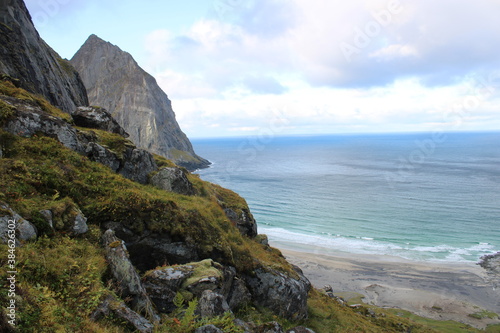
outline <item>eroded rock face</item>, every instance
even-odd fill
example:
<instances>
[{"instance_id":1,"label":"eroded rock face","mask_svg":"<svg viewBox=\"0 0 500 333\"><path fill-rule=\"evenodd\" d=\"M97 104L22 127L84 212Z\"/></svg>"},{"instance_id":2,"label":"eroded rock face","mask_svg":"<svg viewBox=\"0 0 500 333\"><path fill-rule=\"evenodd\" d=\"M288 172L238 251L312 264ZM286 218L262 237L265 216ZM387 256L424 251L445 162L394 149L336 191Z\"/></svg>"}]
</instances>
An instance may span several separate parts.
<instances>
[{"instance_id":1,"label":"eroded rock face","mask_svg":"<svg viewBox=\"0 0 500 333\"><path fill-rule=\"evenodd\" d=\"M3 243L7 243L10 240L14 240L16 245L20 245L20 241L24 241L33 240L37 238L37 230L35 226L30 222L21 217L21 216L10 208L10 206L3 202L0 202L0 239Z\"/></svg>"},{"instance_id":2,"label":"eroded rock face","mask_svg":"<svg viewBox=\"0 0 500 333\"><path fill-rule=\"evenodd\" d=\"M2 96L1 99L10 105L15 109L15 115L4 124L4 129L13 134L26 137L30 137L38 133L42 133L59 141L66 147L79 153L84 153L85 147L80 140L77 132L70 124L59 118L47 114L37 105L30 101L17 99L12 97Z\"/></svg>"},{"instance_id":3,"label":"eroded rock face","mask_svg":"<svg viewBox=\"0 0 500 333\"><path fill-rule=\"evenodd\" d=\"M123 155L122 163L118 172L118 173L127 178L133 180L142 184L148 184L148 177L149 173L157 170L158 168L154 159L152 155L147 151L142 149L132 148L127 148Z\"/></svg>"},{"instance_id":4,"label":"eroded rock face","mask_svg":"<svg viewBox=\"0 0 500 333\"><path fill-rule=\"evenodd\" d=\"M291 320L301 320L307 318L307 296L311 286L309 281L298 267L294 267L296 273L298 278L292 277L285 274L269 268L265 269L261 268L257 269L254 276L246 276L246 282L255 303L261 306L267 307L279 315Z\"/></svg>"},{"instance_id":5,"label":"eroded rock face","mask_svg":"<svg viewBox=\"0 0 500 333\"><path fill-rule=\"evenodd\" d=\"M88 157L92 160L103 164L109 167L114 171L131 180L144 184L148 183L148 174L158 169L152 154L142 149L139 149L132 145L126 147L121 157L111 150L96 143L97 137L94 135L76 130L73 126L60 118L52 116L43 111L39 106L30 101L5 96L1 96L0 99L13 108L14 115L4 122L3 129L13 134L28 137L38 134L42 134L57 140L68 148Z\"/></svg>"},{"instance_id":6,"label":"eroded rock face","mask_svg":"<svg viewBox=\"0 0 500 333\"><path fill-rule=\"evenodd\" d=\"M88 105L88 100L86 90L77 72L68 61L64 60L41 39L32 22L30 14L22 0L2 0L0 8L0 72L18 79L21 87L31 92L42 95L55 106L68 113L74 110L77 106Z\"/></svg>"},{"instance_id":7,"label":"eroded rock face","mask_svg":"<svg viewBox=\"0 0 500 333\"><path fill-rule=\"evenodd\" d=\"M177 123L170 101L151 75L147 74L135 61L132 56L111 43L107 42L92 34L70 61L79 72L87 89L91 104L106 108L126 131L130 134L130 138L138 147L169 158L178 164L191 170L208 166L209 162L196 155L190 142Z\"/></svg>"},{"instance_id":8,"label":"eroded rock face","mask_svg":"<svg viewBox=\"0 0 500 333\"><path fill-rule=\"evenodd\" d=\"M201 299L207 291L215 292L222 297L227 308L223 312L239 307L246 302L250 302L250 296L248 290L239 278L237 278L235 269L231 267L225 267L209 259L203 261L190 263L185 265L169 266L158 268L150 271L145 274L143 279L145 288L159 311L169 313L176 309L173 301L178 291L188 300L195 297ZM211 302L212 296L207 297L207 304ZM220 301L217 306L223 306Z\"/></svg>"},{"instance_id":9,"label":"eroded rock face","mask_svg":"<svg viewBox=\"0 0 500 333\"><path fill-rule=\"evenodd\" d=\"M159 170L155 175L151 177L150 182L153 186L157 187L166 191L174 192L179 194L188 195L194 195L195 193L192 183L188 179L184 172L179 168L173 168L167 167Z\"/></svg>"},{"instance_id":10,"label":"eroded rock face","mask_svg":"<svg viewBox=\"0 0 500 333\"><path fill-rule=\"evenodd\" d=\"M249 209L247 208L236 210L232 208L225 208L224 211L226 215L236 226L242 234L252 238L257 236L257 224L251 213Z\"/></svg>"},{"instance_id":11,"label":"eroded rock face","mask_svg":"<svg viewBox=\"0 0 500 333\"><path fill-rule=\"evenodd\" d=\"M128 137L129 136L121 126L117 122L111 115L107 110L99 107L79 107L71 113L75 123L75 125L88 128L92 128L104 130L113 133L118 134L124 137Z\"/></svg>"},{"instance_id":12,"label":"eroded rock face","mask_svg":"<svg viewBox=\"0 0 500 333\"><path fill-rule=\"evenodd\" d=\"M103 236L103 243L105 251L105 257L109 264L111 272L115 281L119 285L120 293L123 298L131 298L131 307L137 312L143 314L149 318L156 318L157 316L150 298L149 298L138 274L131 262L130 262L127 250L124 245L123 241L116 237L112 230L107 230Z\"/></svg>"},{"instance_id":13,"label":"eroded rock face","mask_svg":"<svg viewBox=\"0 0 500 333\"><path fill-rule=\"evenodd\" d=\"M223 315L225 313L230 311L229 305L228 305L224 296L215 292L211 290L205 290L200 297L197 312L201 318L209 318Z\"/></svg>"}]
</instances>

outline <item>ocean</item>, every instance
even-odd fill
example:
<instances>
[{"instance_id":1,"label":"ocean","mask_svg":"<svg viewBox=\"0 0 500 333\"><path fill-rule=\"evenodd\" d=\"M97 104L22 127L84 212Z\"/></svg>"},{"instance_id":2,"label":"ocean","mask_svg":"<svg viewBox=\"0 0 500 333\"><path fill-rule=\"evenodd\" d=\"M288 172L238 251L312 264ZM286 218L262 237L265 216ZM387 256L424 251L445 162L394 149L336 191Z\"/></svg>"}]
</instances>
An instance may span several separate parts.
<instances>
[{"instance_id":1,"label":"ocean","mask_svg":"<svg viewBox=\"0 0 500 333\"><path fill-rule=\"evenodd\" d=\"M258 232L268 235L272 246L320 254L367 254L391 256L413 261L455 262L477 262L481 256L500 251L500 133L445 133L342 135L282 137L266 136L240 138L192 139L196 152L213 163L210 168L197 171L203 179L233 190L246 199L258 224Z\"/></svg>"}]
</instances>

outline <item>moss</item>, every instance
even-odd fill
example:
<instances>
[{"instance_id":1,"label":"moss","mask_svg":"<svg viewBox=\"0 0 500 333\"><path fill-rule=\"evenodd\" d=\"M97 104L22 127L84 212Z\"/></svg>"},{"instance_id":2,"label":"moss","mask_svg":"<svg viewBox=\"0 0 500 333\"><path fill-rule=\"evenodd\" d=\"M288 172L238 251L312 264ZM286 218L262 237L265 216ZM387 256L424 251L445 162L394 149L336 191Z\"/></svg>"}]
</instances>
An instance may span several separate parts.
<instances>
[{"instance_id":1,"label":"moss","mask_svg":"<svg viewBox=\"0 0 500 333\"><path fill-rule=\"evenodd\" d=\"M9 104L0 99L0 126L4 126L6 122L11 119L15 116L15 108Z\"/></svg>"},{"instance_id":2,"label":"moss","mask_svg":"<svg viewBox=\"0 0 500 333\"><path fill-rule=\"evenodd\" d=\"M70 75L70 76L75 74L76 71L69 61L65 59L63 59L59 56L56 56L56 58L58 62L61 67L66 73L66 74Z\"/></svg>"},{"instance_id":3,"label":"moss","mask_svg":"<svg viewBox=\"0 0 500 333\"><path fill-rule=\"evenodd\" d=\"M488 318L489 319L495 319L499 318L498 314L494 313L490 311L485 310L481 310L472 314L467 315L472 318L479 319L479 320Z\"/></svg>"},{"instance_id":4,"label":"moss","mask_svg":"<svg viewBox=\"0 0 500 333\"><path fill-rule=\"evenodd\" d=\"M17 98L24 101L30 102L38 106L45 112L53 116L60 118L69 123L73 123L72 117L58 108L52 105L43 97L38 95L32 94L21 88L15 86L11 79L2 78L4 79L0 81L0 94L8 96Z\"/></svg>"},{"instance_id":5,"label":"moss","mask_svg":"<svg viewBox=\"0 0 500 333\"><path fill-rule=\"evenodd\" d=\"M223 277L223 273L215 266L216 264L213 260L207 259L200 262L187 264L194 267L193 274L189 278L185 280L182 286L184 289L190 285L204 278L213 277L220 279Z\"/></svg>"},{"instance_id":6,"label":"moss","mask_svg":"<svg viewBox=\"0 0 500 333\"><path fill-rule=\"evenodd\" d=\"M95 129L91 129L80 127L75 127L82 132L92 133L96 135L99 144L106 147L115 153L119 157L117 158L123 159L126 149L129 148L136 147L131 141L124 137L118 134L109 132L103 130Z\"/></svg>"}]
</instances>

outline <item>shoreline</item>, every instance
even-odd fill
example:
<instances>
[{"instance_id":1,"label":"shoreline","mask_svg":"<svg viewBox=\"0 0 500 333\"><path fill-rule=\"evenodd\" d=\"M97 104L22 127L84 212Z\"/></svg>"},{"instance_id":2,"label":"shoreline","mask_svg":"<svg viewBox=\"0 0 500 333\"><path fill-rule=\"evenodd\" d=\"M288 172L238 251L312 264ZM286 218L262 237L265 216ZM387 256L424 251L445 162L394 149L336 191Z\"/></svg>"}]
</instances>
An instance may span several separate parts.
<instances>
[{"instance_id":1,"label":"shoreline","mask_svg":"<svg viewBox=\"0 0 500 333\"><path fill-rule=\"evenodd\" d=\"M495 282L485 269L474 263L459 263L413 262L402 258L379 255L365 255L341 253L318 254L291 250L277 245L289 262L301 268L306 276L316 288L320 289L327 285L331 286L335 294L355 293L364 295L363 302L380 307L391 308L398 308L409 311L420 316L438 320L451 320L468 324L477 328L482 329L491 324L500 324L500 318L492 319L488 318L478 319L469 316L486 310L500 315L500 290L494 287Z\"/></svg>"}]
</instances>

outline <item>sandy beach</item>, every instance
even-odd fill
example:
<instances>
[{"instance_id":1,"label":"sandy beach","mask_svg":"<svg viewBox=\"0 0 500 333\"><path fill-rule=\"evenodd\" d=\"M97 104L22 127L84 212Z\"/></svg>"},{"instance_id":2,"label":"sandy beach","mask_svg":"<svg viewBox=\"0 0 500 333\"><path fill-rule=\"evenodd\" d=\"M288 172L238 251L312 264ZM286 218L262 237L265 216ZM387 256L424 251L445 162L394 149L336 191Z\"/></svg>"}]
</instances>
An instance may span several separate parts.
<instances>
[{"instance_id":1,"label":"sandy beach","mask_svg":"<svg viewBox=\"0 0 500 333\"><path fill-rule=\"evenodd\" d=\"M398 308L410 311L421 316L439 320L452 320L462 322L481 329L490 324L499 324L500 320L487 318L476 319L468 315L485 310L500 314L500 290L494 287L495 283L483 268L473 263L455 264L429 263L412 262L399 258L383 256L358 255L344 253L327 255L293 251L285 249L281 249L286 258L292 263L300 267L315 287L322 288L326 285L330 285L335 293L345 293L352 292L365 295L363 302L381 307Z\"/></svg>"}]
</instances>

